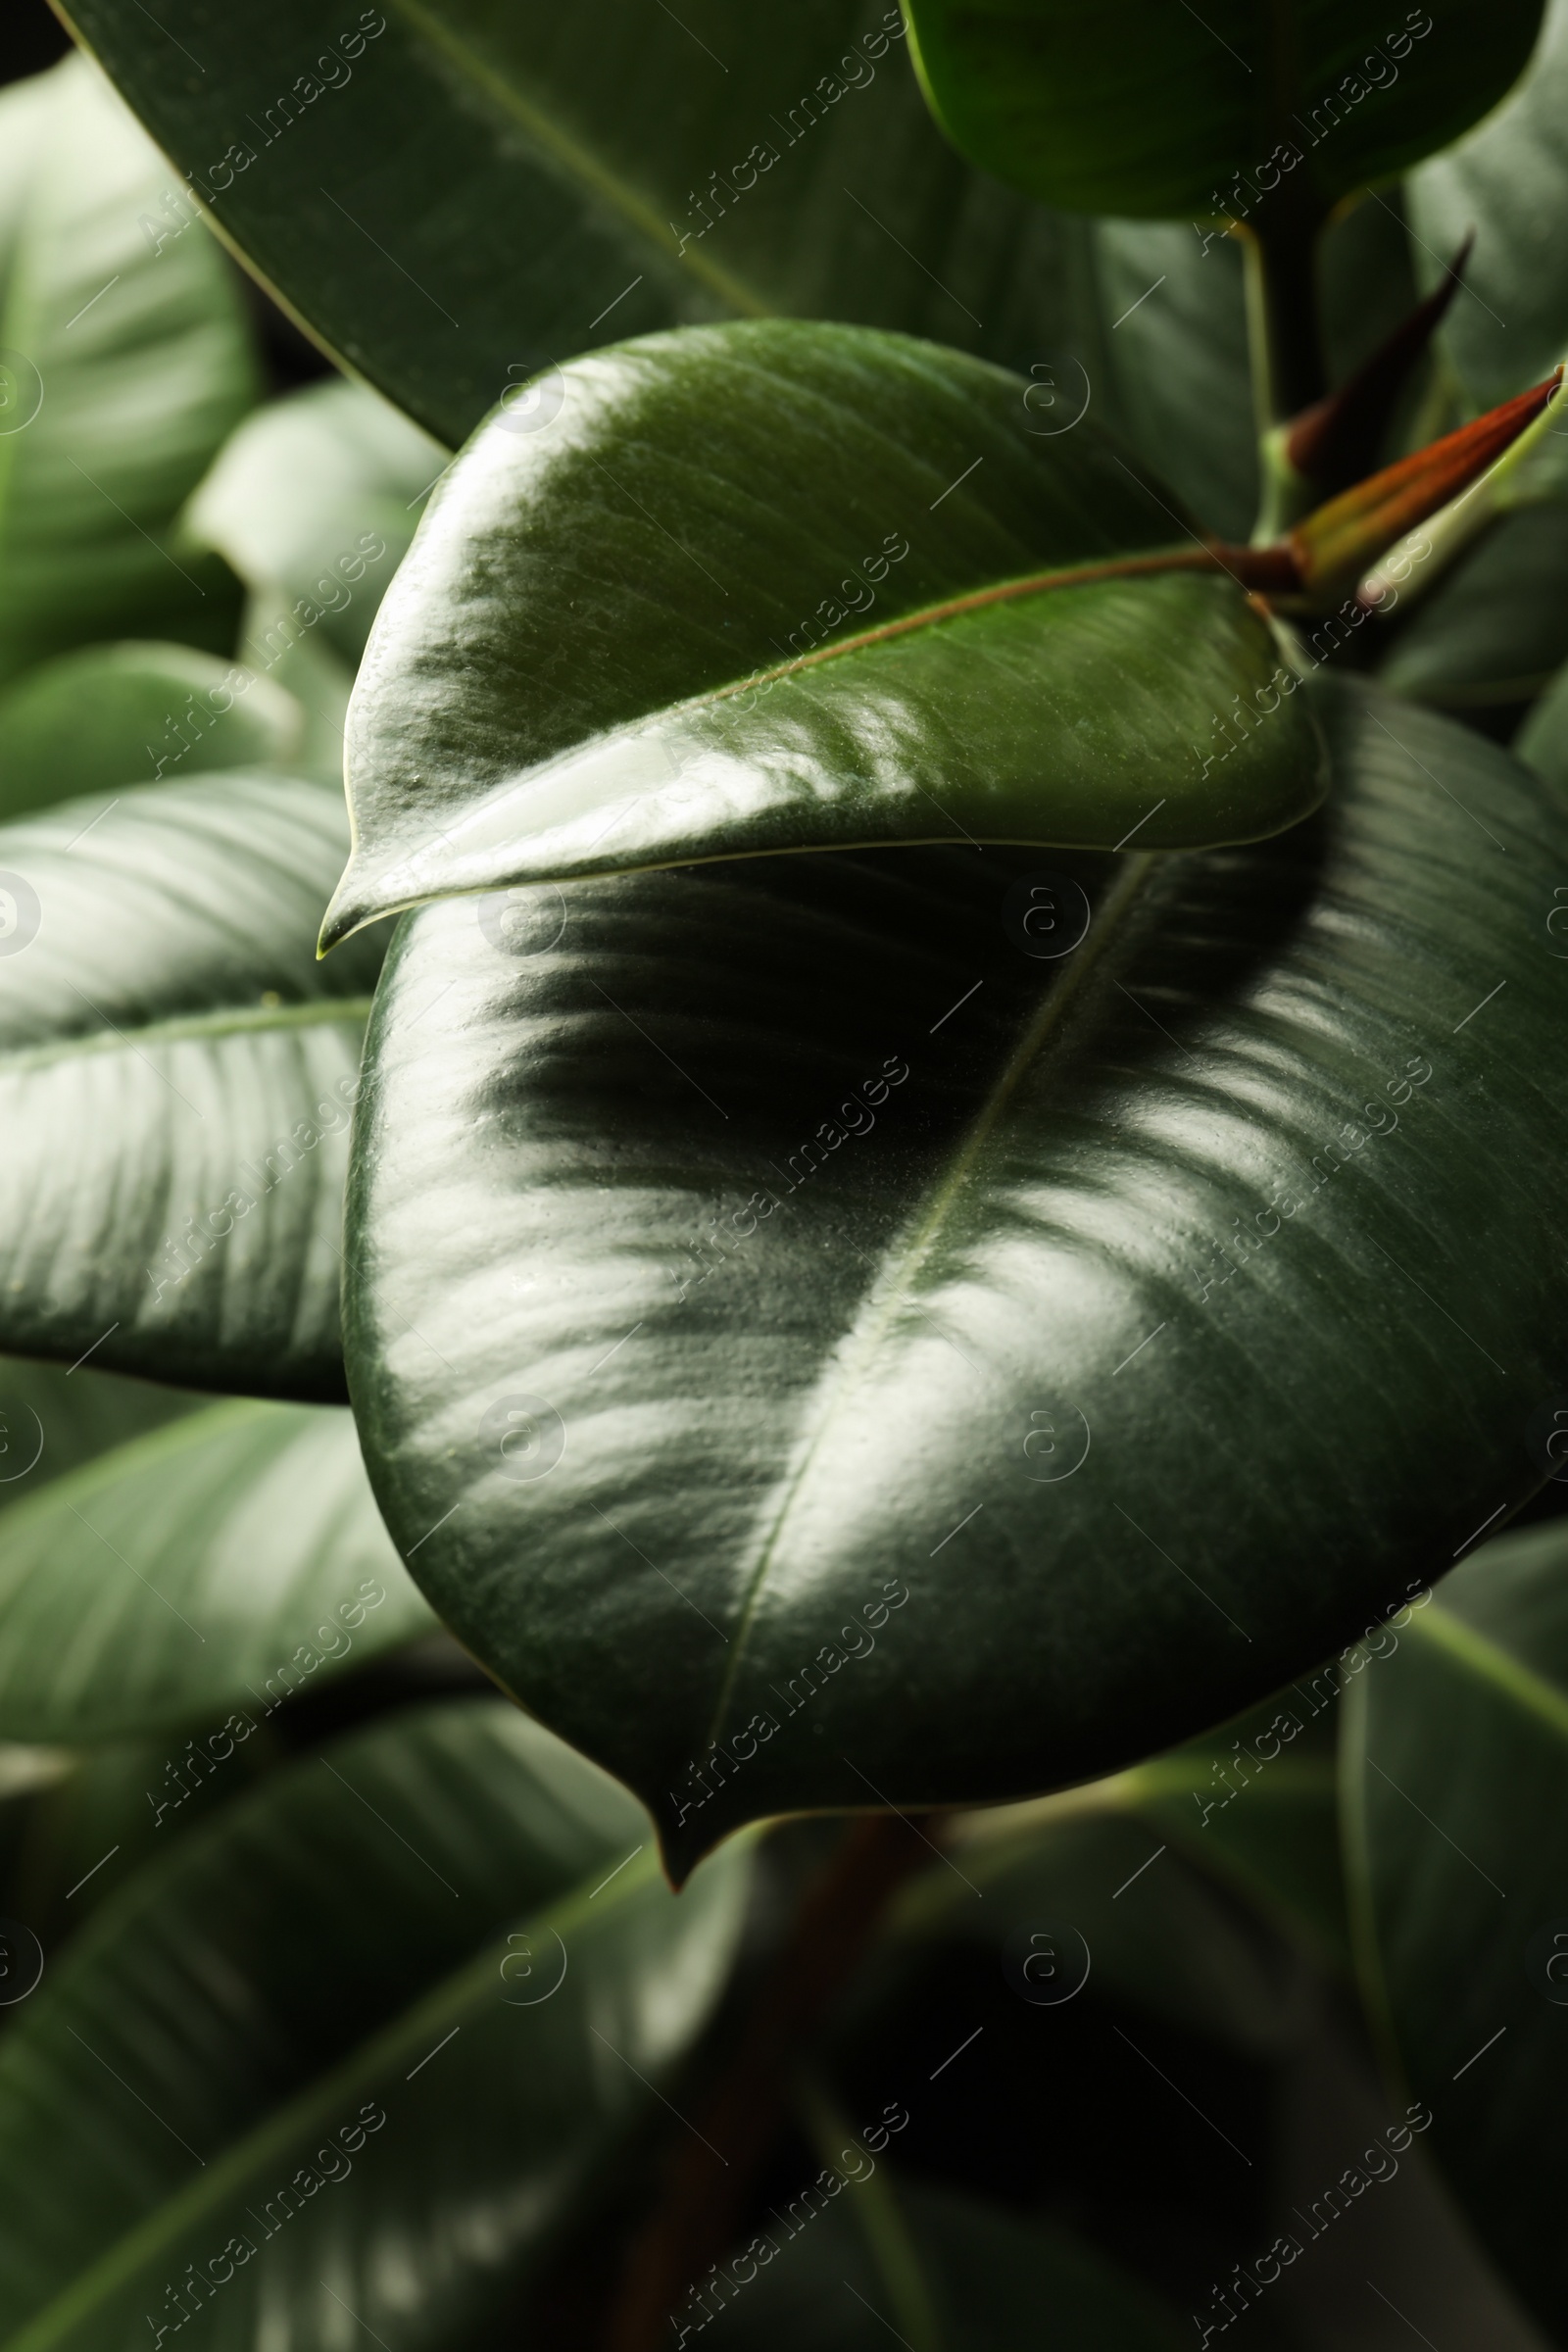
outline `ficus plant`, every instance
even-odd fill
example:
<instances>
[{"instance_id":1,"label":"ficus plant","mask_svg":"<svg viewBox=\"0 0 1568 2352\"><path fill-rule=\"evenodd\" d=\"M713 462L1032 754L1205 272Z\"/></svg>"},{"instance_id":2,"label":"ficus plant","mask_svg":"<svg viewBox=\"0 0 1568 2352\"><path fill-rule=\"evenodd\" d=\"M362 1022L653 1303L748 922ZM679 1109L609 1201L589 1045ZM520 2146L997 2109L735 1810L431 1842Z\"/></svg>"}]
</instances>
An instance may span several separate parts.
<instances>
[{"instance_id":1,"label":"ficus plant","mask_svg":"<svg viewBox=\"0 0 1568 2352\"><path fill-rule=\"evenodd\" d=\"M534 7L75 2L73 55L0 94L0 2346L6 2352L685 2346L1154 2352L1178 2345L1533 2347L1568 2341L1558 2119L1568 2076L1568 1251L1560 1219L1568 939L1568 5L1466 0L1371 19L1343 0L904 0Z\"/></svg>"}]
</instances>

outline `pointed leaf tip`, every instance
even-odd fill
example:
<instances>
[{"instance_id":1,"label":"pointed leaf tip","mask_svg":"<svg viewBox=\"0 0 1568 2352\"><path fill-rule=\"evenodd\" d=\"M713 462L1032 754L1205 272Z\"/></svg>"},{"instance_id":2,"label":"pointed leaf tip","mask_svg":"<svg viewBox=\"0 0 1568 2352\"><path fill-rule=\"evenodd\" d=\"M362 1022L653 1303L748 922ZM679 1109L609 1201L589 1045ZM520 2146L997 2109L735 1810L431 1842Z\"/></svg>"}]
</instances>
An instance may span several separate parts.
<instances>
[{"instance_id":1,"label":"pointed leaf tip","mask_svg":"<svg viewBox=\"0 0 1568 2352\"><path fill-rule=\"evenodd\" d=\"M1405 317L1342 386L1296 416L1286 430L1285 455L1292 469L1325 496L1345 490L1371 472L1398 400L1458 290L1475 244L1475 229L1468 230L1439 286Z\"/></svg>"},{"instance_id":2,"label":"pointed leaf tip","mask_svg":"<svg viewBox=\"0 0 1568 2352\"><path fill-rule=\"evenodd\" d=\"M1488 470L1544 413L1564 378L1560 364L1548 378L1462 427L1364 480L1317 509L1288 535L1305 588L1314 598L1331 597L1353 584L1394 541L1454 499Z\"/></svg>"}]
</instances>

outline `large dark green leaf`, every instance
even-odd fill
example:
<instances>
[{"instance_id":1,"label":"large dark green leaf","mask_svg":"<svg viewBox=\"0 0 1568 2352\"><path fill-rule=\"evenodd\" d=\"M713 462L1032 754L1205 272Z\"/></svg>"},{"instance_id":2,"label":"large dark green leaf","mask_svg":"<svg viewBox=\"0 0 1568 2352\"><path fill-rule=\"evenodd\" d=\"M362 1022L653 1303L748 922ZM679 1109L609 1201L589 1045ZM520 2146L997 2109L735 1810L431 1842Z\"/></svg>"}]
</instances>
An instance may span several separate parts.
<instances>
[{"instance_id":1,"label":"large dark green leaf","mask_svg":"<svg viewBox=\"0 0 1568 2352\"><path fill-rule=\"evenodd\" d=\"M1368 1996L1387 2028L1413 2088L1432 2108L1434 2148L1491 2253L1554 2338L1568 2326L1568 2294L1554 2234L1561 2117L1568 2080L1568 1532L1560 1521L1491 1544L1456 1570L1399 1630L1397 1650L1360 1675L1346 1727L1349 1857ZM1535 1450L1549 1446L1568 1420L1541 1386L1521 1396Z\"/></svg>"},{"instance_id":2,"label":"large dark green leaf","mask_svg":"<svg viewBox=\"0 0 1568 2352\"><path fill-rule=\"evenodd\" d=\"M0 1340L8 1349L211 1388L329 1400L343 1396L338 1322L341 1188L363 1029L380 954L372 942L339 968L316 963L312 936L347 833L341 804L318 786L263 775L228 775L77 801L0 829L0 1104L9 1144L0 1172Z\"/></svg>"},{"instance_id":3,"label":"large dark green leaf","mask_svg":"<svg viewBox=\"0 0 1568 2352\"><path fill-rule=\"evenodd\" d=\"M0 1737L76 1745L241 1709L255 1726L293 1695L428 1629L432 1620L386 1537L364 1474L352 1417L342 1410L254 1402L217 1404L105 1453L8 1511L0 1556ZM158 1793L177 1803L180 1785Z\"/></svg>"},{"instance_id":4,"label":"large dark green leaf","mask_svg":"<svg viewBox=\"0 0 1568 2352\"><path fill-rule=\"evenodd\" d=\"M0 2249L8 2352L107 2352L129 2341L150 2309L172 2328L181 2312L165 2294L191 2265L217 2281L204 2312L206 2341L228 2352L261 2343L282 2310L298 2342L336 2343L346 2308L394 2352L466 2344L474 2318L548 2237L617 2139L650 2109L652 2086L700 2027L723 1980L746 1876L739 1851L676 1899L660 1884L642 1812L599 1774L499 1701L428 1709L358 1736L264 1784L111 1900L47 1978L0 2047L0 2141L8 2183Z\"/></svg>"},{"instance_id":5,"label":"large dark green leaf","mask_svg":"<svg viewBox=\"0 0 1568 2352\"><path fill-rule=\"evenodd\" d=\"M99 637L178 637L221 651L232 635L238 596L224 566L182 547L173 528L179 509L231 425L257 396L256 370L237 289L220 252L199 224L157 244L156 222L173 175L92 68L78 57L0 97L0 677L68 647Z\"/></svg>"},{"instance_id":6,"label":"large dark green leaf","mask_svg":"<svg viewBox=\"0 0 1568 2352\"><path fill-rule=\"evenodd\" d=\"M302 745L305 715L293 696L245 667L181 645L129 642L75 651L36 666L0 695L0 815L8 818L80 795L190 773L259 765L290 769Z\"/></svg>"},{"instance_id":7,"label":"large dark green leaf","mask_svg":"<svg viewBox=\"0 0 1568 2352\"><path fill-rule=\"evenodd\" d=\"M1419 272L1430 284L1471 227L1478 233L1463 292L1449 311L1442 341L1477 408L1486 408L1544 376L1568 350L1568 265L1560 230L1568 201L1568 147L1561 131L1568 100L1568 5L1552 0L1536 59L1516 94L1453 151L1423 166L1408 182L1407 199Z\"/></svg>"},{"instance_id":8,"label":"large dark green leaf","mask_svg":"<svg viewBox=\"0 0 1568 2352\"><path fill-rule=\"evenodd\" d=\"M300 628L316 628L342 658L357 663L382 595L413 536L421 500L448 464L448 452L367 387L343 381L314 384L247 417L224 448L187 509L186 527L197 541L220 551L251 588L278 590Z\"/></svg>"},{"instance_id":9,"label":"large dark green leaf","mask_svg":"<svg viewBox=\"0 0 1568 2352\"><path fill-rule=\"evenodd\" d=\"M395 1537L440 1613L528 1706L638 1787L688 1856L739 1819L789 1807L1002 1797L1102 1771L1219 1719L1323 1654L1540 1479L1518 1437L1518 1404L1561 1350L1566 1274L1548 1214L1568 1127L1555 1071L1568 979L1544 927L1568 858L1568 818L1509 758L1447 720L1346 688L1330 697L1339 784L1323 816L1264 846L1195 858L1112 862L970 850L750 861L423 910L403 924L377 1000L351 1190L346 1352L371 1477ZM1081 948L1041 963L1017 924L1020 898L1050 892L1064 948L1083 924L1082 887L1095 905Z\"/></svg>"},{"instance_id":10,"label":"large dark green leaf","mask_svg":"<svg viewBox=\"0 0 1568 2352\"><path fill-rule=\"evenodd\" d=\"M447 0L438 12L409 0L327 26L311 0L172 1L151 19L113 0L77 0L71 21L251 262L331 345L409 413L455 447L501 396L549 362L663 325L767 312L864 319L1014 359L1058 356L1071 294L1072 232L962 166L932 125L906 61L897 0L804 0L760 19L739 0L691 0L672 12L626 0L575 17L533 1Z\"/></svg>"},{"instance_id":11,"label":"large dark green leaf","mask_svg":"<svg viewBox=\"0 0 1568 2352\"><path fill-rule=\"evenodd\" d=\"M758 852L940 838L1167 846L1262 836L1306 813L1323 790L1319 750L1300 702L1221 760L1213 726L1232 697L1268 693L1283 648L1225 573L1166 567L1204 560L1192 533L1087 418L1068 432L1037 430L1036 386L960 355L859 329L755 322L650 340L572 365L558 377L559 416L524 434L499 414L444 483L381 612L351 706L348 768L357 849L326 929L335 939L375 914L447 891Z\"/></svg>"},{"instance_id":12,"label":"large dark green leaf","mask_svg":"<svg viewBox=\"0 0 1568 2352\"><path fill-rule=\"evenodd\" d=\"M182 62L150 23L104 0L85 0L74 16L166 145L211 193L236 240L324 336L404 406L455 444L534 368L646 329L739 312L827 316L919 332L1027 369L1078 399L1087 368L1097 413L1122 424L1216 529L1246 536L1252 512L1205 502L1214 478L1245 483L1252 466L1245 381L1218 388L1205 316L1213 279L1234 277L1237 254L1223 251L1189 288L1163 256L1122 295L1138 255L1116 223L1104 281L1094 264L1099 231L1017 199L963 166L932 125L903 51L899 15L886 0L806 0L765 25L732 0L700 0L671 14L625 0L579 27L537 6L388 11L387 32L317 72L322 28L301 0L271 11L182 0L157 17L192 54ZM1176 291L1169 316L1109 330L1163 270ZM228 141L258 158L222 188L208 175ZM779 158L743 189L752 149ZM1219 403L1188 400L1189 381L1206 378ZM1228 344L1237 318L1230 284L1221 299ZM1135 341L1153 366L1123 357Z\"/></svg>"},{"instance_id":13,"label":"large dark green leaf","mask_svg":"<svg viewBox=\"0 0 1568 2352\"><path fill-rule=\"evenodd\" d=\"M1436 20L1419 8L1388 26L1377 26L1357 0L1216 0L1200 12L1155 0L905 0L919 70L936 114L962 153L1008 183L1068 210L1137 216L1248 213L1277 187L1320 209L1367 182L1388 178L1455 138L1505 92L1527 62L1542 18L1541 0L1458 0Z\"/></svg>"}]
</instances>

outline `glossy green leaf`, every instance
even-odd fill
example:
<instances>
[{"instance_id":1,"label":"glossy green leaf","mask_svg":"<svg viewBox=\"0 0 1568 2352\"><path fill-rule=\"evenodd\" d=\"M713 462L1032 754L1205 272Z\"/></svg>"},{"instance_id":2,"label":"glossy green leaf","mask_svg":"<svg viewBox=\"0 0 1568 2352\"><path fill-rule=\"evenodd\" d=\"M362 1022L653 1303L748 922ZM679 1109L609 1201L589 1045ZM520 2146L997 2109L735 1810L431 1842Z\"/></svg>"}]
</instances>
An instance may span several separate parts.
<instances>
[{"instance_id":1,"label":"glossy green leaf","mask_svg":"<svg viewBox=\"0 0 1568 2352\"><path fill-rule=\"evenodd\" d=\"M181 638L221 652L232 637L238 595L225 567L183 547L174 528L178 511L230 427L259 395L256 368L237 289L221 254L193 219L177 235L165 208L174 176L90 65L74 57L0 96L0 677L95 637Z\"/></svg>"},{"instance_id":2,"label":"glossy green leaf","mask_svg":"<svg viewBox=\"0 0 1568 2352\"><path fill-rule=\"evenodd\" d=\"M250 261L331 346L409 414L456 447L499 398L549 362L662 326L763 312L862 319L1015 360L1057 350L1072 295L1074 232L963 166L933 126L907 62L897 0L808 0L768 18L765 39L741 0L693 0L673 13L625 0L573 19L529 0L501 12L479 0L348 12L333 29L308 0L214 11L201 0L173 0L151 21L109 0L76 0L70 20Z\"/></svg>"},{"instance_id":3,"label":"glossy green leaf","mask_svg":"<svg viewBox=\"0 0 1568 2352\"><path fill-rule=\"evenodd\" d=\"M940 2331L934 2340L956 2352L1012 2352L1027 2341L1049 2342L1054 2352L1172 2352L1188 2342L1175 2316L1143 2287L1061 2229L1047 2229L955 2191L902 2181L891 2191L930 2290ZM851 2179L829 2206L803 2205L793 2236L786 2223L767 2237L779 2250L709 2323L706 2343L732 2352L793 2352L807 2342L821 2352L872 2352L895 2333L898 2309L856 2207L869 2187Z\"/></svg>"},{"instance_id":4,"label":"glossy green leaf","mask_svg":"<svg viewBox=\"0 0 1568 2352\"><path fill-rule=\"evenodd\" d=\"M1450 153L1436 158L1411 175L1406 194L1418 271L1428 285L1436 282L1440 265L1472 226L1478 233L1463 291L1449 313L1440 339L1476 408L1486 408L1539 379L1568 351L1568 269L1559 228L1568 199L1568 151L1561 128L1568 100L1568 4L1550 0L1539 49L1527 75L1505 105Z\"/></svg>"},{"instance_id":5,"label":"glossy green leaf","mask_svg":"<svg viewBox=\"0 0 1568 2352\"><path fill-rule=\"evenodd\" d=\"M450 460L448 451L367 387L348 382L327 380L270 404L248 418L225 446L186 511L186 526L193 539L221 553L252 589L275 588L301 623L311 618L341 658L357 663L380 599L413 536L420 503Z\"/></svg>"},{"instance_id":6,"label":"glossy green leaf","mask_svg":"<svg viewBox=\"0 0 1568 2352\"><path fill-rule=\"evenodd\" d=\"M1379 665L1380 682L1399 693L1458 710L1528 702L1547 685L1568 657L1568 503L1538 504L1501 515L1482 539L1423 597ZM1420 588L1419 572L1410 585Z\"/></svg>"},{"instance_id":7,"label":"glossy green leaf","mask_svg":"<svg viewBox=\"0 0 1568 2352\"><path fill-rule=\"evenodd\" d=\"M559 415L528 433L498 414L447 477L383 608L351 706L347 771L357 846L325 937L440 892L760 852L944 839L1165 846L1261 836L1305 815L1324 786L1318 745L1299 702L1221 762L1210 735L1230 697L1267 691L1283 649L1234 579L1210 567L1192 533L1087 417L1067 433L1035 428L1037 386L954 353L861 330L760 321L645 341L564 369Z\"/></svg>"},{"instance_id":8,"label":"glossy green leaf","mask_svg":"<svg viewBox=\"0 0 1568 2352\"><path fill-rule=\"evenodd\" d=\"M317 964L312 936L347 832L340 803L318 786L266 775L234 774L77 801L0 829L0 1105L10 1145L0 1171L0 1340L8 1349L210 1388L333 1401L343 1396L338 1318L341 1190L363 1029L380 956L374 941L338 967Z\"/></svg>"},{"instance_id":9,"label":"glossy green leaf","mask_svg":"<svg viewBox=\"0 0 1568 2352\"><path fill-rule=\"evenodd\" d=\"M1366 182L1387 179L1452 140L1506 92L1527 62L1541 23L1542 0L1460 0L1436 20L1419 8L1382 28L1352 0L1264 6L1261 0L1219 0L1200 14L1149 0L1044 6L1037 0L905 0L918 69L937 117L961 152L1005 182L1067 210L1140 217L1244 213L1280 186L1291 191L1274 206L1326 209Z\"/></svg>"},{"instance_id":10,"label":"glossy green leaf","mask_svg":"<svg viewBox=\"0 0 1568 2352\"><path fill-rule=\"evenodd\" d=\"M74 652L33 668L0 695L0 815L6 819L81 795L198 772L256 766L290 767L303 745L304 712L291 695L246 668L186 646L130 642Z\"/></svg>"},{"instance_id":11,"label":"glossy green leaf","mask_svg":"<svg viewBox=\"0 0 1568 2352\"><path fill-rule=\"evenodd\" d=\"M1560 1520L1491 1544L1453 1572L1400 1632L1398 1648L1360 1675L1347 1725L1348 1842L1368 1998L1385 2023L1413 2088L1431 2108L1433 2148L1494 2261L1554 2339L1568 2325L1568 2298L1553 2231L1562 2106L1568 2088L1568 1537ZM1521 1396L1538 1450L1563 1421L1544 1384Z\"/></svg>"},{"instance_id":12,"label":"glossy green leaf","mask_svg":"<svg viewBox=\"0 0 1568 2352\"><path fill-rule=\"evenodd\" d=\"M759 38L739 0L703 0L672 15L622 0L577 26L536 6L394 10L362 50L351 19L321 56L321 24L303 3L213 13L193 0L157 14L205 70L172 70L168 42L136 12L87 0L72 14L168 150L192 171L254 264L357 368L456 446L503 393L514 403L529 372L590 347L669 324L762 311L849 319L912 331L1028 369L1080 397L1087 368L1098 413L1120 424L1214 527L1246 537L1252 515L1203 502L1211 476L1244 481L1253 466L1250 426L1233 435L1247 387L1218 383L1201 320L1210 278L1235 270L1224 254L1153 335L1169 385L1121 356L1143 329L1107 331L1166 265L1163 260L1118 301L1127 224L1109 226L1110 272L1098 283L1098 227L1048 214L966 168L933 126L904 53L899 11L884 0L804 0ZM1187 403L1187 379L1205 379L1219 406ZM237 151L216 182L209 172L231 144Z\"/></svg>"},{"instance_id":13,"label":"glossy green leaf","mask_svg":"<svg viewBox=\"0 0 1568 2352\"><path fill-rule=\"evenodd\" d=\"M440 1615L532 1710L639 1788L677 1854L699 1852L737 1820L787 1808L999 1798L1100 1773L1214 1722L1305 1667L1541 1477L1518 1440L1518 1403L1561 1348L1563 1254L1547 1219L1567 1119L1554 1074L1568 980L1544 925L1568 858L1568 817L1508 756L1433 714L1346 687L1326 697L1339 781L1324 815L1264 846L1193 858L1104 861L972 850L748 861L423 910L401 926L376 1004L351 1178L345 1345L368 1467L390 1528ZM1028 906L1051 910L1055 934L1023 929Z\"/></svg>"},{"instance_id":14,"label":"glossy green leaf","mask_svg":"<svg viewBox=\"0 0 1568 2352\"><path fill-rule=\"evenodd\" d=\"M471 2325L549 2240L617 2140L655 2106L654 2087L705 2020L729 1963L747 1873L738 1851L677 1899L659 1883L641 1811L602 1776L498 1701L425 1709L349 1739L265 1784L126 1886L59 1961L0 2047L0 2142L11 2186L0 2225L8 2352L103 2352L200 2310L206 2340L223 2352L256 2345L284 2310L299 2341L336 2343L345 2307L394 2352L466 2344Z\"/></svg>"},{"instance_id":15,"label":"glossy green leaf","mask_svg":"<svg viewBox=\"0 0 1568 2352\"><path fill-rule=\"evenodd\" d=\"M8 1511L0 1556L0 1738L78 1745L239 1709L258 1724L296 1694L429 1629L432 1619L390 1544L366 1480L351 1415L329 1408L239 1401L211 1406L101 1455ZM158 1792L177 1805L181 1784Z\"/></svg>"}]
</instances>

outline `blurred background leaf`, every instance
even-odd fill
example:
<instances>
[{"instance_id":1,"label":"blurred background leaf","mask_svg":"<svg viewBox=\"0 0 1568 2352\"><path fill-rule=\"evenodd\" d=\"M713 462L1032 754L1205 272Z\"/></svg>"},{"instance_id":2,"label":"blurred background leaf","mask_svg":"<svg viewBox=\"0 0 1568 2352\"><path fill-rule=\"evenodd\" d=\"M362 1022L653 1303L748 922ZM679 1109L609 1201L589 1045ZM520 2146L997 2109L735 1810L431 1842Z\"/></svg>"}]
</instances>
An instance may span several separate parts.
<instances>
[{"instance_id":1,"label":"blurred background leaf","mask_svg":"<svg viewBox=\"0 0 1568 2352\"><path fill-rule=\"evenodd\" d=\"M214 772L233 768L268 767L290 770L304 747L306 715L292 695L244 667L187 646L129 642L78 650L39 664L0 692L0 814L9 819L54 804L120 786L154 783L168 771Z\"/></svg>"},{"instance_id":2,"label":"blurred background leaf","mask_svg":"<svg viewBox=\"0 0 1568 2352\"><path fill-rule=\"evenodd\" d=\"M1417 274L1424 287L1436 284L1441 264L1472 226L1478 234L1464 288L1441 330L1441 342L1471 405L1481 411L1544 376L1568 351L1568 258L1559 229L1568 198L1568 153L1560 131L1568 99L1568 3L1547 0L1540 46L1518 89L1451 152L1431 159L1411 173L1407 196Z\"/></svg>"},{"instance_id":3,"label":"blurred background leaf","mask_svg":"<svg viewBox=\"0 0 1568 2352\"><path fill-rule=\"evenodd\" d=\"M450 461L446 450L379 396L358 383L330 380L302 389L256 412L231 436L186 509L185 525L193 541L220 552L252 590L275 589L302 620L317 613L322 636L350 664L358 662L377 606L413 537L424 499Z\"/></svg>"},{"instance_id":4,"label":"blurred background leaf","mask_svg":"<svg viewBox=\"0 0 1568 2352\"><path fill-rule=\"evenodd\" d=\"M113 1447L6 1510L0 1577L0 1739L72 1745L169 1728L208 1715L215 1735L230 1707L258 1723L301 1689L433 1627L434 1621L391 1546L364 1475L352 1416L340 1409L235 1401L182 1414L162 1429ZM8 1424L19 1425L28 1389L13 1377L4 1396ZM179 1777L161 1795L177 1807L187 1790Z\"/></svg>"},{"instance_id":5,"label":"blurred background leaf","mask_svg":"<svg viewBox=\"0 0 1568 2352\"><path fill-rule=\"evenodd\" d=\"M334 2300L398 2348L455 2343L563 2222L596 2168L656 2103L648 2079L667 2072L717 1996L740 1921L747 1856L730 1853L679 1903L659 1884L641 1811L600 1774L497 1700L437 1708L352 1737L263 1785L136 1877L101 1911L0 2045L0 2143L28 2181L0 2224L0 2273L16 2346L106 2346L151 2307L174 2324L167 2286L241 2234L249 2245L210 2320L223 2344L251 2341L281 2303L294 2327L332 2339Z\"/></svg>"},{"instance_id":6,"label":"blurred background leaf","mask_svg":"<svg viewBox=\"0 0 1568 2352\"><path fill-rule=\"evenodd\" d=\"M16 1350L218 1389L329 1401L343 1399L338 1305L343 1181L364 1027L381 955L374 939L322 966L313 937L348 834L342 803L311 783L236 772L68 803L0 828L0 860L13 912L9 954L0 962L0 1102L16 1142L0 1174L0 1339Z\"/></svg>"},{"instance_id":7,"label":"blurred background leaf","mask_svg":"<svg viewBox=\"0 0 1568 2352\"><path fill-rule=\"evenodd\" d=\"M1347 1846L1367 1997L1413 2087L1433 2110L1432 2144L1494 2258L1552 2335L1568 2331L1568 2298L1548 2218L1554 2208L1561 2109L1568 2092L1568 1528L1556 1521L1489 1544L1447 1577L1401 1637L1399 1651L1360 1679L1346 1724Z\"/></svg>"},{"instance_id":8,"label":"blurred background leaf","mask_svg":"<svg viewBox=\"0 0 1568 2352\"><path fill-rule=\"evenodd\" d=\"M229 429L261 394L257 361L242 304L218 252L185 207L186 229L165 208L178 180L90 63L78 56L0 96L0 677L95 637L178 638L220 653L231 642L239 595L227 567L185 547L175 526L181 508ZM161 247L146 225L155 220L169 232Z\"/></svg>"}]
</instances>

